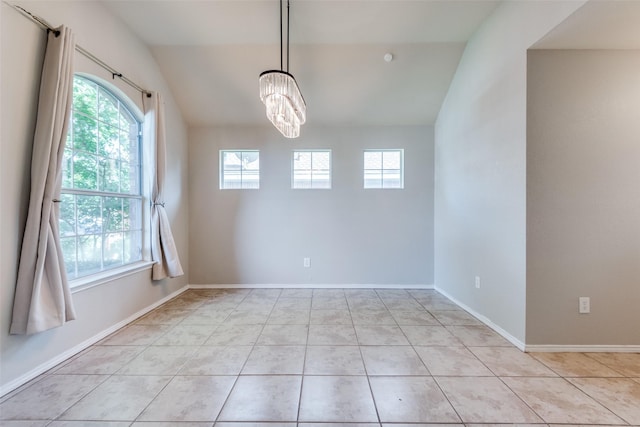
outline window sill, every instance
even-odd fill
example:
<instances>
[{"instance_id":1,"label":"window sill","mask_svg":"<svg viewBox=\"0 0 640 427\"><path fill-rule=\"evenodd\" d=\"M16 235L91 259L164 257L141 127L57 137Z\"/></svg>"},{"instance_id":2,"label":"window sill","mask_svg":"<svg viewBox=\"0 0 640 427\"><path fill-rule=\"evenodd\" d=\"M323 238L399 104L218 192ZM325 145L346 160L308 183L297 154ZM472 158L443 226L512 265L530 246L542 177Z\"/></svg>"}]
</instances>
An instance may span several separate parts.
<instances>
[{"instance_id":1,"label":"window sill","mask_svg":"<svg viewBox=\"0 0 640 427\"><path fill-rule=\"evenodd\" d=\"M135 263L127 265L117 268L72 280L69 283L72 293L80 292L103 284L109 282L149 269L150 270L154 262L150 261L140 261Z\"/></svg>"}]
</instances>

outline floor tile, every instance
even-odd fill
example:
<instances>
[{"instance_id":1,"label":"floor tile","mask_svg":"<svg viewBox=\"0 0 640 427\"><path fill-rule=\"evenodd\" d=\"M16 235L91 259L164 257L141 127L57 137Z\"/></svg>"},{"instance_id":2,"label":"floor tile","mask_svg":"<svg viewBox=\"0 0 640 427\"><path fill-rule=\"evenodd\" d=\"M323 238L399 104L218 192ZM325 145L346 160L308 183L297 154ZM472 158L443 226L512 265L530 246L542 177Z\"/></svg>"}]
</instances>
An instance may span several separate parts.
<instances>
[{"instance_id":1,"label":"floor tile","mask_svg":"<svg viewBox=\"0 0 640 427\"><path fill-rule=\"evenodd\" d=\"M240 305L238 309L230 313L223 323L227 325L245 325L264 324L267 320L271 311L271 308L267 309L251 309L243 308L242 309Z\"/></svg>"},{"instance_id":2,"label":"floor tile","mask_svg":"<svg viewBox=\"0 0 640 427\"><path fill-rule=\"evenodd\" d=\"M551 369L559 375L566 377L620 377L624 376L618 372L611 369L594 359L582 353L529 353L535 358Z\"/></svg>"},{"instance_id":3,"label":"floor tile","mask_svg":"<svg viewBox=\"0 0 640 427\"><path fill-rule=\"evenodd\" d=\"M377 296L374 298L352 297L347 297L347 302L350 310L355 311L363 312L372 311L379 311L388 312L387 308L382 301Z\"/></svg>"},{"instance_id":4,"label":"floor tile","mask_svg":"<svg viewBox=\"0 0 640 427\"><path fill-rule=\"evenodd\" d=\"M273 423L247 422L249 423L237 422L217 422L214 427L296 427L296 422L289 423L285 422ZM182 427L181 425L177 427Z\"/></svg>"},{"instance_id":5,"label":"floor tile","mask_svg":"<svg viewBox=\"0 0 640 427\"><path fill-rule=\"evenodd\" d=\"M197 349L189 360L183 366L179 373L181 375L238 375L247 359L252 348L251 346L206 346Z\"/></svg>"},{"instance_id":6,"label":"floor tile","mask_svg":"<svg viewBox=\"0 0 640 427\"><path fill-rule=\"evenodd\" d=\"M281 298L285 297L304 298L311 298L313 294L313 289L283 289L281 294L280 296Z\"/></svg>"},{"instance_id":7,"label":"floor tile","mask_svg":"<svg viewBox=\"0 0 640 427\"><path fill-rule=\"evenodd\" d=\"M281 296L277 301L274 307L274 310L290 309L291 310L311 310L311 298L306 298L284 297Z\"/></svg>"},{"instance_id":8,"label":"floor tile","mask_svg":"<svg viewBox=\"0 0 640 427\"><path fill-rule=\"evenodd\" d=\"M630 379L622 378L573 378L568 380L588 395L593 398L627 422L632 425L640 425L640 384Z\"/></svg>"},{"instance_id":9,"label":"floor tile","mask_svg":"<svg viewBox=\"0 0 640 427\"><path fill-rule=\"evenodd\" d=\"M178 423L174 422L157 422L142 421L138 422L134 422L130 427L212 427L212 422L182 422Z\"/></svg>"},{"instance_id":10,"label":"floor tile","mask_svg":"<svg viewBox=\"0 0 640 427\"><path fill-rule=\"evenodd\" d=\"M370 381L381 422L444 422L460 422L460 419L435 382L432 377L372 377Z\"/></svg>"},{"instance_id":11,"label":"floor tile","mask_svg":"<svg viewBox=\"0 0 640 427\"><path fill-rule=\"evenodd\" d=\"M529 354L525 353L514 347L469 347L468 349L490 369L496 376L526 376L553 377L557 376L554 372L538 361Z\"/></svg>"},{"instance_id":12,"label":"floor tile","mask_svg":"<svg viewBox=\"0 0 640 427\"><path fill-rule=\"evenodd\" d=\"M267 324L302 324L304 325L309 324L310 313L310 309L283 309L275 308L271 313L267 321Z\"/></svg>"},{"instance_id":13,"label":"floor tile","mask_svg":"<svg viewBox=\"0 0 640 427\"><path fill-rule=\"evenodd\" d=\"M380 427L380 423L299 423L297 427Z\"/></svg>"},{"instance_id":14,"label":"floor tile","mask_svg":"<svg viewBox=\"0 0 640 427\"><path fill-rule=\"evenodd\" d=\"M538 423L543 421L530 408L497 378L493 377L437 377L436 380L455 409L465 423Z\"/></svg>"},{"instance_id":15,"label":"floor tile","mask_svg":"<svg viewBox=\"0 0 640 427\"><path fill-rule=\"evenodd\" d=\"M400 327L393 325L355 325L358 342L361 345L409 345L409 341L408 341Z\"/></svg>"},{"instance_id":16,"label":"floor tile","mask_svg":"<svg viewBox=\"0 0 640 427\"><path fill-rule=\"evenodd\" d=\"M311 310L310 322L311 324L334 325L352 325L351 315L349 310L342 309L342 310Z\"/></svg>"},{"instance_id":17,"label":"floor tile","mask_svg":"<svg viewBox=\"0 0 640 427\"><path fill-rule=\"evenodd\" d=\"M626 376L640 377L640 353L587 353L586 355L596 360L614 370Z\"/></svg>"},{"instance_id":18,"label":"floor tile","mask_svg":"<svg viewBox=\"0 0 640 427\"><path fill-rule=\"evenodd\" d=\"M312 310L321 309L348 309L346 298L344 296L340 296L318 297L314 296L312 300Z\"/></svg>"},{"instance_id":19,"label":"floor tile","mask_svg":"<svg viewBox=\"0 0 640 427\"><path fill-rule=\"evenodd\" d=\"M166 324L174 325L180 322L189 315L192 314L192 310L186 309L177 309L159 308L152 311L135 322L135 324L147 325Z\"/></svg>"},{"instance_id":20,"label":"floor tile","mask_svg":"<svg viewBox=\"0 0 640 427\"><path fill-rule=\"evenodd\" d=\"M305 346L255 346L252 351L242 371L242 375L259 374L302 374L303 370L305 355Z\"/></svg>"},{"instance_id":21,"label":"floor tile","mask_svg":"<svg viewBox=\"0 0 640 427\"><path fill-rule=\"evenodd\" d=\"M302 394L300 402L300 411L299 420L306 422L377 422L378 419L366 376L304 376Z\"/></svg>"},{"instance_id":22,"label":"floor tile","mask_svg":"<svg viewBox=\"0 0 640 427\"><path fill-rule=\"evenodd\" d=\"M195 310L188 316L184 318L181 324L206 325L218 325L224 322L227 317L235 310L231 309L223 309L207 307Z\"/></svg>"},{"instance_id":23,"label":"floor tile","mask_svg":"<svg viewBox=\"0 0 640 427\"><path fill-rule=\"evenodd\" d=\"M305 375L365 375L365 370L359 346L309 346L306 353L305 370Z\"/></svg>"},{"instance_id":24,"label":"floor tile","mask_svg":"<svg viewBox=\"0 0 640 427\"><path fill-rule=\"evenodd\" d=\"M228 345L254 345L257 341L263 329L263 325L225 325L223 324L216 329L205 343L205 345L223 346Z\"/></svg>"},{"instance_id":25,"label":"floor tile","mask_svg":"<svg viewBox=\"0 0 640 427\"><path fill-rule=\"evenodd\" d=\"M502 380L548 423L591 424L625 424L620 418L575 387L563 378L540 378L506 377Z\"/></svg>"},{"instance_id":26,"label":"floor tile","mask_svg":"<svg viewBox=\"0 0 640 427\"><path fill-rule=\"evenodd\" d=\"M52 375L47 377L18 393L0 405L0 420L24 420L55 419L66 410L108 378L102 375Z\"/></svg>"},{"instance_id":27,"label":"floor tile","mask_svg":"<svg viewBox=\"0 0 640 427\"><path fill-rule=\"evenodd\" d=\"M317 288L313 290L313 297L328 298L332 298L343 297L346 295L344 289L339 288L335 289L325 288Z\"/></svg>"},{"instance_id":28,"label":"floor tile","mask_svg":"<svg viewBox=\"0 0 640 427\"><path fill-rule=\"evenodd\" d=\"M142 346L93 346L79 357L64 366L55 372L57 374L112 374L116 372L132 360L146 348Z\"/></svg>"},{"instance_id":29,"label":"floor tile","mask_svg":"<svg viewBox=\"0 0 640 427\"><path fill-rule=\"evenodd\" d=\"M266 325L257 341L257 345L307 345L308 325Z\"/></svg>"},{"instance_id":30,"label":"floor tile","mask_svg":"<svg viewBox=\"0 0 640 427\"><path fill-rule=\"evenodd\" d=\"M175 375L189 359L198 347L192 347L160 346L158 347L148 347L134 359L117 372L120 375Z\"/></svg>"},{"instance_id":31,"label":"floor tile","mask_svg":"<svg viewBox=\"0 0 640 427\"><path fill-rule=\"evenodd\" d=\"M364 308L366 309L359 308L351 310L351 316L354 325L396 325L397 323L389 311L382 305L382 308L372 309Z\"/></svg>"},{"instance_id":32,"label":"floor tile","mask_svg":"<svg viewBox=\"0 0 640 427\"><path fill-rule=\"evenodd\" d=\"M417 346L463 346L462 342L459 340L443 326L415 326L401 325L400 327L412 345Z\"/></svg>"},{"instance_id":33,"label":"floor tile","mask_svg":"<svg viewBox=\"0 0 640 427\"><path fill-rule=\"evenodd\" d=\"M447 326L448 330L467 346L505 346L510 347L513 345L491 329L485 326Z\"/></svg>"},{"instance_id":34,"label":"floor tile","mask_svg":"<svg viewBox=\"0 0 640 427\"><path fill-rule=\"evenodd\" d=\"M462 310L456 310L438 311L434 310L430 312L441 324L446 325L482 325L482 323L477 319L470 314Z\"/></svg>"},{"instance_id":35,"label":"floor tile","mask_svg":"<svg viewBox=\"0 0 640 427\"><path fill-rule=\"evenodd\" d=\"M215 421L236 379L234 376L176 376L172 380L143 412L137 420L141 421Z\"/></svg>"},{"instance_id":36,"label":"floor tile","mask_svg":"<svg viewBox=\"0 0 640 427\"><path fill-rule=\"evenodd\" d=\"M431 312L432 311L458 310L461 308L451 301L440 299L417 299L420 304L427 310Z\"/></svg>"},{"instance_id":37,"label":"floor tile","mask_svg":"<svg viewBox=\"0 0 640 427\"><path fill-rule=\"evenodd\" d=\"M416 346L416 351L433 376L493 376L493 373L467 349L463 347L426 347Z\"/></svg>"},{"instance_id":38,"label":"floor tile","mask_svg":"<svg viewBox=\"0 0 640 427\"><path fill-rule=\"evenodd\" d=\"M63 414L59 419L66 420L105 420L114 421L135 420L139 415L172 378L168 376L112 376Z\"/></svg>"},{"instance_id":39,"label":"floor tile","mask_svg":"<svg viewBox=\"0 0 640 427\"><path fill-rule=\"evenodd\" d=\"M298 412L298 404L300 396L300 389L302 380L302 376L240 376L237 381L222 410L218 419L222 421L296 421Z\"/></svg>"},{"instance_id":40,"label":"floor tile","mask_svg":"<svg viewBox=\"0 0 640 427\"><path fill-rule=\"evenodd\" d=\"M142 325L132 324L111 335L98 343L100 345L127 345L142 346L149 345L166 333L171 327L171 325Z\"/></svg>"},{"instance_id":41,"label":"floor tile","mask_svg":"<svg viewBox=\"0 0 640 427\"><path fill-rule=\"evenodd\" d=\"M425 310L415 310L411 311L392 311L391 313L398 325L439 325L439 322L429 313Z\"/></svg>"},{"instance_id":42,"label":"floor tile","mask_svg":"<svg viewBox=\"0 0 640 427\"><path fill-rule=\"evenodd\" d=\"M154 346L187 346L202 345L209 338L216 328L215 326L209 325L196 325L180 324L168 331L168 332L153 343Z\"/></svg>"},{"instance_id":43,"label":"floor tile","mask_svg":"<svg viewBox=\"0 0 640 427\"><path fill-rule=\"evenodd\" d=\"M414 299L412 298L381 298L385 306L391 311L412 311L425 309Z\"/></svg>"},{"instance_id":44,"label":"floor tile","mask_svg":"<svg viewBox=\"0 0 640 427\"><path fill-rule=\"evenodd\" d=\"M368 375L429 375L429 372L418 355L411 346L361 346L362 355Z\"/></svg>"},{"instance_id":45,"label":"floor tile","mask_svg":"<svg viewBox=\"0 0 640 427\"><path fill-rule=\"evenodd\" d=\"M354 327L350 325L316 325L314 324L309 326L309 339L308 344L312 346L315 345L354 345L358 343Z\"/></svg>"},{"instance_id":46,"label":"floor tile","mask_svg":"<svg viewBox=\"0 0 640 427\"><path fill-rule=\"evenodd\" d=\"M464 424L448 423L444 424L432 423L425 424L415 423L408 424L398 423L383 423L381 427L464 427ZM482 426L476 426L479 427L494 427L489 425L484 425ZM515 427L523 427L522 425L512 426ZM538 425L537 427L542 427ZM494 426L499 427L501 426Z\"/></svg>"},{"instance_id":47,"label":"floor tile","mask_svg":"<svg viewBox=\"0 0 640 427\"><path fill-rule=\"evenodd\" d=\"M128 421L122 422L112 421L54 421L47 425L47 427L128 427L132 424ZM10 426L4 426L7 427L12 427Z\"/></svg>"},{"instance_id":48,"label":"floor tile","mask_svg":"<svg viewBox=\"0 0 640 427\"><path fill-rule=\"evenodd\" d=\"M3 427L44 427L50 425L48 420L34 420L30 421L24 420L16 420L12 421L3 421L0 425ZM124 424L128 426L128 423Z\"/></svg>"}]
</instances>

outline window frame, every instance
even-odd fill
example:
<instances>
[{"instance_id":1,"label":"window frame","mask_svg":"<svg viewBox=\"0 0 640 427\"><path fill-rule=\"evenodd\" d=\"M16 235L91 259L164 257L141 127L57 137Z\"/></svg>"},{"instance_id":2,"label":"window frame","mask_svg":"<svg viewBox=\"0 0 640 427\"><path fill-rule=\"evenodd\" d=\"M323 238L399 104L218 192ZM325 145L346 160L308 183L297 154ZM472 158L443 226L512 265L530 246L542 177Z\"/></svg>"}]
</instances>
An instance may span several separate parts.
<instances>
[{"instance_id":1,"label":"window frame","mask_svg":"<svg viewBox=\"0 0 640 427\"><path fill-rule=\"evenodd\" d=\"M291 161L291 189L298 190L331 190L333 185L332 176L333 171L332 150L330 149L299 149L297 150L292 150ZM328 181L328 186L324 187L314 187L314 182L313 154L326 154L327 152L329 156ZM310 153L311 157L311 164L309 169L295 169L295 160L296 153ZM305 171L309 172L311 176L309 187L297 187L296 184L295 174L296 170Z\"/></svg>"},{"instance_id":2,"label":"window frame","mask_svg":"<svg viewBox=\"0 0 640 427\"><path fill-rule=\"evenodd\" d=\"M261 175L260 158L260 149L219 149L219 190L259 190L260 188ZM257 186L244 186L245 183L243 179L242 167L240 167L240 185L235 187L225 187L225 172L232 169L225 169L224 158L224 153L257 153L258 168L257 169Z\"/></svg>"},{"instance_id":3,"label":"window frame","mask_svg":"<svg viewBox=\"0 0 640 427\"><path fill-rule=\"evenodd\" d=\"M74 213L74 234L65 236L60 232L61 244L63 239L73 237L75 241L74 269L77 275L79 243L77 196L91 196L100 199L100 233L87 233L98 237L102 240L100 262L100 269L69 279L69 286L74 293L151 267L150 254L149 226L148 221L150 213L149 202L149 175L145 169L148 153L143 139L144 116L138 107L122 90L92 74L78 72L74 74L74 85L77 77L96 85L97 93L101 90L123 107L118 112L118 120L125 113L136 123L135 137L137 141L136 183L137 192L120 192L121 187L116 191L95 190L72 187L61 187L61 199L71 195L74 199L73 205ZM107 198L119 199L122 204L126 200L135 200L140 219L136 222L137 227L123 228L117 231L106 229L102 222L104 213L104 203ZM140 246L135 260L127 261L126 238L122 240L122 262L110 265L105 262L105 251L104 242L112 233L131 233L137 233L139 237L134 241ZM73 120L77 112L72 101L72 112L68 126L67 141L73 141ZM105 155L101 156L96 150L96 160L103 159L105 164L117 159ZM100 128L99 115L97 110L95 115L90 116ZM66 144L65 148L75 155L80 151ZM101 163L96 162L96 174L100 172ZM121 204L120 212L124 214L126 207ZM120 153L117 162L124 161ZM117 132L123 131L118 124ZM73 156L70 162L73 167ZM129 132L131 137L135 132ZM63 220L62 213L59 218ZM65 270L67 265L65 260Z\"/></svg>"},{"instance_id":4,"label":"window frame","mask_svg":"<svg viewBox=\"0 0 640 427\"><path fill-rule=\"evenodd\" d=\"M404 179L404 149L398 148L386 148L384 149L364 149L362 158L363 162L363 189L368 190L402 190L405 188ZM385 169L384 164L384 153L399 153L400 157L400 168L398 169L399 177L399 186L385 186L385 171L393 171L396 169ZM366 153L381 153L381 165L380 169L366 168ZM367 171L380 171L380 186L367 186Z\"/></svg>"}]
</instances>

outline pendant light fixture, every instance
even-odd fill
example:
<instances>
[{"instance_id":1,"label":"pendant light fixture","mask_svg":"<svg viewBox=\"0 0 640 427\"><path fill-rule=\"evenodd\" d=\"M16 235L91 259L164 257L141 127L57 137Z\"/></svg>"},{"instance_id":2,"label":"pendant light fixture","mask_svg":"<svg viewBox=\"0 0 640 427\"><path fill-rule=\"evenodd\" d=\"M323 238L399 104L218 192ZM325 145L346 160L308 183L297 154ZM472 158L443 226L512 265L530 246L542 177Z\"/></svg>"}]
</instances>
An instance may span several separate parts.
<instances>
[{"instance_id":1,"label":"pendant light fixture","mask_svg":"<svg viewBox=\"0 0 640 427\"><path fill-rule=\"evenodd\" d=\"M262 72L259 77L260 99L265 104L267 117L276 128L287 138L297 138L300 134L300 126L306 122L306 104L293 75L289 73L289 11L290 7L289 0L287 0L287 65L286 72L283 68L283 2L280 0L280 70L270 70Z\"/></svg>"}]
</instances>

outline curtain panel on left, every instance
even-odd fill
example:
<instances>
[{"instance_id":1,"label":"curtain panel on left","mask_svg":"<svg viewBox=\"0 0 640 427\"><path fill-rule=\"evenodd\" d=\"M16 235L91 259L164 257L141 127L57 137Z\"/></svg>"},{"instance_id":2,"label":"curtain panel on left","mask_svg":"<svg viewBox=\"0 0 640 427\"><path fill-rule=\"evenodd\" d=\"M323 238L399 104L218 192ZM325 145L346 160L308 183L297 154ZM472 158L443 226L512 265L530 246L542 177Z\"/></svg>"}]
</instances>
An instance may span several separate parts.
<instances>
[{"instance_id":1,"label":"curtain panel on left","mask_svg":"<svg viewBox=\"0 0 640 427\"><path fill-rule=\"evenodd\" d=\"M67 321L76 319L60 245L59 230L59 202L61 187L62 159L66 140L72 101L75 42L74 35L69 28L63 26L54 31L49 31L41 80L31 166L31 183L28 214L23 239L12 315L11 334L32 334L63 325Z\"/></svg>"}]
</instances>

